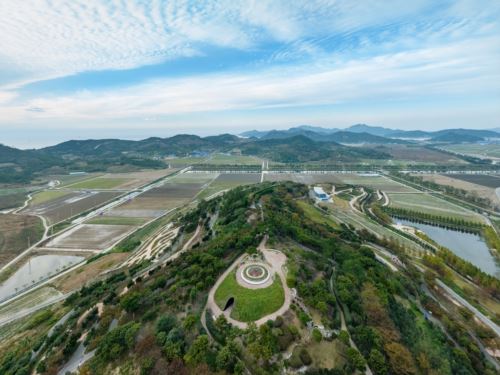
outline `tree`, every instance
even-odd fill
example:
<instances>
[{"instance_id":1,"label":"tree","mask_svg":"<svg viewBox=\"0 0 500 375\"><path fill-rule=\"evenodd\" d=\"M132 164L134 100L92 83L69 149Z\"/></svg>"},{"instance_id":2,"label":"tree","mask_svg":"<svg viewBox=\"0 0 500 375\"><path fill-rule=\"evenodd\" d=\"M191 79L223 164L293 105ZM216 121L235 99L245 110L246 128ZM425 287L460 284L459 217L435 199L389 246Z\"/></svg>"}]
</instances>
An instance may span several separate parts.
<instances>
[{"instance_id":1,"label":"tree","mask_svg":"<svg viewBox=\"0 0 500 375\"><path fill-rule=\"evenodd\" d=\"M388 366L387 366L385 357L383 355L380 351L376 349L372 349L370 352L368 359L368 363L371 370L377 375L383 375L387 374L388 370Z\"/></svg>"},{"instance_id":2,"label":"tree","mask_svg":"<svg viewBox=\"0 0 500 375\"><path fill-rule=\"evenodd\" d=\"M322 335L318 328L314 328L312 331L312 339L313 337L314 341L319 342L322 340Z\"/></svg>"},{"instance_id":3,"label":"tree","mask_svg":"<svg viewBox=\"0 0 500 375\"><path fill-rule=\"evenodd\" d=\"M393 372L396 374L407 375L412 375L417 373L411 354L407 348L396 342L389 343L391 344L386 344L384 348L389 358L389 362Z\"/></svg>"},{"instance_id":4,"label":"tree","mask_svg":"<svg viewBox=\"0 0 500 375\"><path fill-rule=\"evenodd\" d=\"M350 345L349 340L349 333L345 330L341 330L339 333L338 337L344 344L348 346Z\"/></svg>"},{"instance_id":5,"label":"tree","mask_svg":"<svg viewBox=\"0 0 500 375\"><path fill-rule=\"evenodd\" d=\"M364 371L366 366L366 362L362 356L356 349L352 348L348 348L346 352L348 363L348 367L352 370L350 371L355 370Z\"/></svg>"},{"instance_id":6,"label":"tree","mask_svg":"<svg viewBox=\"0 0 500 375\"><path fill-rule=\"evenodd\" d=\"M235 353L233 352L234 348L232 345L225 345L218 353L216 359L216 365L219 370L225 370L230 373L233 372L234 367L237 360Z\"/></svg>"},{"instance_id":7,"label":"tree","mask_svg":"<svg viewBox=\"0 0 500 375\"><path fill-rule=\"evenodd\" d=\"M187 364L194 366L201 363L205 361L209 352L209 340L207 335L199 335L194 341L186 354L184 358Z\"/></svg>"},{"instance_id":8,"label":"tree","mask_svg":"<svg viewBox=\"0 0 500 375\"><path fill-rule=\"evenodd\" d=\"M130 292L128 293L121 299L120 304L127 312L132 313L138 310L141 305L141 301L142 295L143 294L138 291L134 291L136 292Z\"/></svg>"}]
</instances>

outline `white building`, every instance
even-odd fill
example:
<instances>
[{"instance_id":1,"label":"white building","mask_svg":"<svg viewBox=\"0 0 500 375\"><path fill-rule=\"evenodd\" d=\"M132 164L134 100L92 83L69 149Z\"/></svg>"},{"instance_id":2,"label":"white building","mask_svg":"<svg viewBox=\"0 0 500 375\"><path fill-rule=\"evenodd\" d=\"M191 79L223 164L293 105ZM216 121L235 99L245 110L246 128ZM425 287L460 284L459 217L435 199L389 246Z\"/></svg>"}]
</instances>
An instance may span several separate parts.
<instances>
[{"instance_id":1,"label":"white building","mask_svg":"<svg viewBox=\"0 0 500 375\"><path fill-rule=\"evenodd\" d=\"M313 189L315 197L319 200L324 201L329 201L330 198L328 194L320 187L314 187Z\"/></svg>"}]
</instances>

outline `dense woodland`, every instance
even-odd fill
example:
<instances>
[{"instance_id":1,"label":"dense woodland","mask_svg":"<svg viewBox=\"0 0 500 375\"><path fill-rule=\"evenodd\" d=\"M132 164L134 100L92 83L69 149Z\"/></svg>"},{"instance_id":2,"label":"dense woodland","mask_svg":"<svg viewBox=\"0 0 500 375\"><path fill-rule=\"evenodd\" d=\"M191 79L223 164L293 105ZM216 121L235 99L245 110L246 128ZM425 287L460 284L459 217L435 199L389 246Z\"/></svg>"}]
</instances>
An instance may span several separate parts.
<instances>
[{"instance_id":1,"label":"dense woodland","mask_svg":"<svg viewBox=\"0 0 500 375\"><path fill-rule=\"evenodd\" d=\"M447 334L438 326L424 318L419 306L430 302L420 291L421 275L408 264L407 271L392 273L376 260L371 249L363 245L366 240L375 241L374 237L347 227L315 221L296 203L307 198L307 186L290 183L264 184L234 189L221 197L202 204L176 221L190 234L199 223L205 228L204 241L165 266L141 271L148 264L120 271L83 288L66 300L64 308L41 311L24 323L23 329L29 333L0 355L0 373L8 375L31 374L35 367L40 374L55 374L77 349L78 339L84 334L88 352L95 349L95 356L82 367L81 374L108 374L118 367L124 373L159 374L244 374L278 374L283 367L295 369L305 365L309 374L345 374L361 372L368 366L376 374L492 374L479 349L460 322L446 322ZM270 245L282 249L288 257L288 285L297 289L300 303L296 302L287 314L260 327L251 326L243 331L230 326L223 318L214 321L207 315L208 333L199 322L208 291L222 272L244 251L253 252L264 235L268 233ZM320 346L337 358L333 367L323 368L317 364L314 350ZM326 338L316 329L310 330L309 321L318 320L333 334ZM49 328L67 311L72 311L69 319L48 335ZM206 224L216 212L219 219L212 229ZM100 314L97 307L98 302L104 303ZM397 245L385 244L399 251ZM350 344L350 338L355 342L357 349ZM341 326L343 316L347 327Z\"/></svg>"}]
</instances>

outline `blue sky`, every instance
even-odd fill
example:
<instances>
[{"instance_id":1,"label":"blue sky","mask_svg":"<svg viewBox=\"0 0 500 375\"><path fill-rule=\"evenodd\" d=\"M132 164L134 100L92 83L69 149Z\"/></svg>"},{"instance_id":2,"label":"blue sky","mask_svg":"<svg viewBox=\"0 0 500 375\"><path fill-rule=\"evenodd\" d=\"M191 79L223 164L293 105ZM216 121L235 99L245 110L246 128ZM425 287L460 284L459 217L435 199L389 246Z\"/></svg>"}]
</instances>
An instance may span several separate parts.
<instances>
[{"instance_id":1,"label":"blue sky","mask_svg":"<svg viewBox=\"0 0 500 375\"><path fill-rule=\"evenodd\" d=\"M59 0L31 1L1 0L0 9L0 142L21 147L36 147L72 138L120 137L133 139L182 133L213 134L254 129L284 128L304 124L332 127L346 127L357 122L405 129L438 129L446 127L491 128L500 125L500 2L476 0L350 1L264 1L95 1Z\"/></svg>"}]
</instances>

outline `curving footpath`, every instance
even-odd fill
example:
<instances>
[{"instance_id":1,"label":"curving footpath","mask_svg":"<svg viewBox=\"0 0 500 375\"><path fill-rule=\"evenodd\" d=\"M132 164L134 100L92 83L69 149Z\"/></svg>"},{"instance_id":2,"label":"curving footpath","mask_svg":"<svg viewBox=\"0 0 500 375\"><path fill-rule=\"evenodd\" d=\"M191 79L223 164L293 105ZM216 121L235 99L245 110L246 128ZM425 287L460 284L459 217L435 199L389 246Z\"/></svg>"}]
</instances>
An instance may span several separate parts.
<instances>
[{"instance_id":1,"label":"curving footpath","mask_svg":"<svg viewBox=\"0 0 500 375\"><path fill-rule=\"evenodd\" d=\"M284 303L277 311L265 316L254 322L257 326L265 324L269 320L274 320L279 316L283 315L290 307L293 298L292 296L292 292L286 283L286 278L283 270L286 260L286 256L281 252L273 249L269 249L265 247L267 240L267 235L261 242L258 248L264 255L265 259L272 267L275 272L280 278L284 291ZM240 264L247 255L248 254L243 254L235 260L231 266L220 276L210 291L208 297L207 304L202 314L205 318L207 308L211 311L215 319L222 314L226 317L227 321L237 327L243 329L247 328L248 324L244 322L238 321L230 317L231 309L224 311L216 304L214 296L216 291L225 278Z\"/></svg>"}]
</instances>

